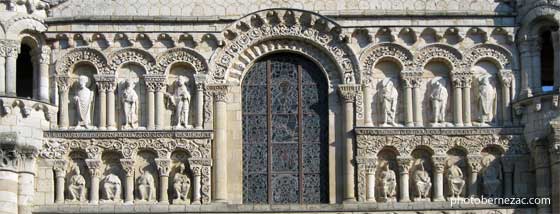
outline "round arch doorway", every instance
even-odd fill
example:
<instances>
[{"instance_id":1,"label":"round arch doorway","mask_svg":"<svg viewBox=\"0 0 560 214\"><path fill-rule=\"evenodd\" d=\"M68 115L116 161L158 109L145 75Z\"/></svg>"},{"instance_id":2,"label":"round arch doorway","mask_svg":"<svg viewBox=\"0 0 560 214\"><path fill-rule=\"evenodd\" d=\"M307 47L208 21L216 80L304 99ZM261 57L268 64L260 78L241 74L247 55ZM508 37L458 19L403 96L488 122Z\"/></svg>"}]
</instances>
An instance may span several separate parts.
<instances>
[{"instance_id":1,"label":"round arch doorway","mask_svg":"<svg viewBox=\"0 0 560 214\"><path fill-rule=\"evenodd\" d=\"M302 56L294 54L283 53L266 56L259 60L249 69L242 83L243 177L243 203L257 203L282 204L289 203L328 203L328 195L328 83L323 73L316 64Z\"/></svg>"}]
</instances>

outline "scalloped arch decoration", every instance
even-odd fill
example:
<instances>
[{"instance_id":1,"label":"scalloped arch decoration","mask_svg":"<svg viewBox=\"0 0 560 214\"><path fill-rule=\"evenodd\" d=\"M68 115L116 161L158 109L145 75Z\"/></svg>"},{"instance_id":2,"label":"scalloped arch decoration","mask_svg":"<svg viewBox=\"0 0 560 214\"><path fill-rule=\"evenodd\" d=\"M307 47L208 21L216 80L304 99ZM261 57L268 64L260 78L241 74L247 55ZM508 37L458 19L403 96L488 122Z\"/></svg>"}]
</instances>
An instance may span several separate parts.
<instances>
[{"instance_id":1,"label":"scalloped arch decoration","mask_svg":"<svg viewBox=\"0 0 560 214\"><path fill-rule=\"evenodd\" d=\"M111 72L106 68L108 68L107 63L107 57L101 52L95 49L91 48L84 47L82 48L77 48L73 49L66 54L60 59L57 61L56 68L56 73L59 75L68 75L70 71L74 65L80 62L86 62L90 63L95 67L98 74L108 74Z\"/></svg>"},{"instance_id":2,"label":"scalloped arch decoration","mask_svg":"<svg viewBox=\"0 0 560 214\"><path fill-rule=\"evenodd\" d=\"M196 73L208 73L208 65L205 58L203 57L195 51L187 48L174 48L169 50L168 50L162 54L157 58L157 64L154 70L155 73L163 74L168 71L170 66L177 62L185 62L191 65L195 69Z\"/></svg>"},{"instance_id":3,"label":"scalloped arch decoration","mask_svg":"<svg viewBox=\"0 0 560 214\"><path fill-rule=\"evenodd\" d=\"M145 69L146 73L153 73L153 68L155 65L155 60L152 55L145 51L139 49L133 48L125 48L114 52L110 55L109 68L110 72L114 74L118 69L122 65L126 63L133 62L141 65Z\"/></svg>"},{"instance_id":4,"label":"scalloped arch decoration","mask_svg":"<svg viewBox=\"0 0 560 214\"><path fill-rule=\"evenodd\" d=\"M456 49L450 46L442 44L433 44L435 45L430 45L423 48L418 51L415 55L414 62L414 66L417 71L422 71L426 64L434 59L442 59L448 61L452 68L452 72L461 72L459 69L463 67L462 58L462 54Z\"/></svg>"}]
</instances>

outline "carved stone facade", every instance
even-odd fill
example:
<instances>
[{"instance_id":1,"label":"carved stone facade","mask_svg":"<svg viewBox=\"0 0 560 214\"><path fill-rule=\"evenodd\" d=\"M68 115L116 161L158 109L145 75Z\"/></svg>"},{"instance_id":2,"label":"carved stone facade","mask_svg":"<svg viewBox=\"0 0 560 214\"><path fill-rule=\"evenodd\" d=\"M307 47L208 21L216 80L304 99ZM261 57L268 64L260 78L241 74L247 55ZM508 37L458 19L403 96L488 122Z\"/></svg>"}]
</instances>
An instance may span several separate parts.
<instances>
[{"instance_id":1,"label":"carved stone facade","mask_svg":"<svg viewBox=\"0 0 560 214\"><path fill-rule=\"evenodd\" d=\"M220 212L279 213L302 212L351 213L560 213L560 130L558 109L560 101L560 2L536 0L444 0L368 0L227 1L205 0L180 1L30 0L7 0L0 3L0 213L145 213ZM480 197L551 198L552 203L523 206L484 204L454 206L450 201Z\"/></svg>"}]
</instances>

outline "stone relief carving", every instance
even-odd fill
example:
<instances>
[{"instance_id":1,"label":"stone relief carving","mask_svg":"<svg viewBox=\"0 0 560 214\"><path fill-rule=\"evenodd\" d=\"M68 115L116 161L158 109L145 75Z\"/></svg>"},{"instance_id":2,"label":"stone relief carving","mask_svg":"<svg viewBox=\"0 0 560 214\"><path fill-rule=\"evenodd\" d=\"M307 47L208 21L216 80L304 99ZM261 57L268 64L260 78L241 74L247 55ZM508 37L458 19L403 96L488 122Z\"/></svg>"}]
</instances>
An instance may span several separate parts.
<instances>
[{"instance_id":1,"label":"stone relief carving","mask_svg":"<svg viewBox=\"0 0 560 214\"><path fill-rule=\"evenodd\" d=\"M488 126L493 120L494 114L494 110L496 98L496 90L490 81L491 76L487 75L479 78L479 96L478 94L479 101L480 117L480 121L481 125Z\"/></svg>"},{"instance_id":2,"label":"stone relief carving","mask_svg":"<svg viewBox=\"0 0 560 214\"><path fill-rule=\"evenodd\" d=\"M187 77L183 76L179 76L177 80L174 83L173 92L170 94L168 94L168 98L170 105L173 109L173 117L172 123L174 128L177 129L192 128L189 122L191 98L191 90L189 89Z\"/></svg>"},{"instance_id":3,"label":"stone relief carving","mask_svg":"<svg viewBox=\"0 0 560 214\"><path fill-rule=\"evenodd\" d=\"M448 169L447 179L449 188L450 197L455 198L461 197L462 192L465 185L465 181L463 173L461 169L455 164L451 164Z\"/></svg>"},{"instance_id":4,"label":"stone relief carving","mask_svg":"<svg viewBox=\"0 0 560 214\"><path fill-rule=\"evenodd\" d=\"M153 175L147 170L140 168L139 171L141 175L138 178L136 184L137 182L138 196L138 200L142 201L155 202L156 198L156 189Z\"/></svg>"},{"instance_id":5,"label":"stone relief carving","mask_svg":"<svg viewBox=\"0 0 560 214\"><path fill-rule=\"evenodd\" d=\"M417 201L420 201L429 200L431 196L429 196L432 185L431 179L429 173L425 170L424 165L424 161L420 161L419 166L419 168L415 171L414 176L414 180L416 188L417 193L417 197L413 200Z\"/></svg>"},{"instance_id":6,"label":"stone relief carving","mask_svg":"<svg viewBox=\"0 0 560 214\"><path fill-rule=\"evenodd\" d=\"M116 169L116 166L107 166L106 170L106 174L102 181L102 183L103 201L108 202L120 202L121 200L121 190L122 192L121 182L120 178L115 173Z\"/></svg>"},{"instance_id":7,"label":"stone relief carving","mask_svg":"<svg viewBox=\"0 0 560 214\"><path fill-rule=\"evenodd\" d=\"M365 84L369 84L372 82L371 77L373 73L372 72L376 63L381 59L385 57L390 57L398 60L403 66L408 68L412 67L412 61L413 57L409 50L399 45L395 44L381 43L383 44L376 45L368 49L364 52L360 58L360 62L363 67L362 70L365 71L362 75Z\"/></svg>"},{"instance_id":8,"label":"stone relief carving","mask_svg":"<svg viewBox=\"0 0 560 214\"><path fill-rule=\"evenodd\" d=\"M173 200L173 204L179 204L184 203L189 204L190 200L188 196L191 186L191 181L186 173L184 164L180 164L178 167L178 170L174 177L173 182L175 197Z\"/></svg>"},{"instance_id":9,"label":"stone relief carving","mask_svg":"<svg viewBox=\"0 0 560 214\"><path fill-rule=\"evenodd\" d=\"M381 99L384 122L381 126L397 126L396 120L398 93L397 89L395 88L393 80L389 78L387 78L382 81L382 87L380 99Z\"/></svg>"},{"instance_id":10,"label":"stone relief carving","mask_svg":"<svg viewBox=\"0 0 560 214\"><path fill-rule=\"evenodd\" d=\"M125 87L122 93L122 100L121 100L123 108L123 115L124 120L122 125L123 129L133 129L138 128L138 117L139 103L139 99L137 94L134 88L136 83L132 80L126 80L124 84Z\"/></svg>"},{"instance_id":11,"label":"stone relief carving","mask_svg":"<svg viewBox=\"0 0 560 214\"><path fill-rule=\"evenodd\" d=\"M86 195L87 191L85 178L81 174L79 167L75 164L72 169L72 175L70 178L68 189L69 194L70 198L69 199L70 201L74 201L85 202L86 200Z\"/></svg>"},{"instance_id":12,"label":"stone relief carving","mask_svg":"<svg viewBox=\"0 0 560 214\"><path fill-rule=\"evenodd\" d=\"M78 123L75 129L80 129L84 128L88 129L92 128L91 123L90 114L91 114L94 96L94 92L87 87L89 80L90 79L86 76L81 75L78 79L78 86L76 94L73 99L76 107L77 117Z\"/></svg>"},{"instance_id":13,"label":"stone relief carving","mask_svg":"<svg viewBox=\"0 0 560 214\"><path fill-rule=\"evenodd\" d=\"M431 80L432 90L430 96L432 108L432 112L434 117L432 125L436 127L442 126L446 126L445 117L446 116L447 102L449 94L446 87L446 80L440 77L437 77Z\"/></svg>"},{"instance_id":14,"label":"stone relief carving","mask_svg":"<svg viewBox=\"0 0 560 214\"><path fill-rule=\"evenodd\" d=\"M98 50L91 48L75 48L68 53L64 55L62 59L58 60L56 66L56 71L58 75L67 75L70 73L70 69L75 65L80 62L87 62L93 64L97 70L97 74L104 74L108 73L107 66L107 59L103 53Z\"/></svg>"},{"instance_id":15,"label":"stone relief carving","mask_svg":"<svg viewBox=\"0 0 560 214\"><path fill-rule=\"evenodd\" d=\"M382 200L386 202L392 202L396 201L396 190L397 184L396 175L394 171L390 169L389 164L388 162L384 167L384 169L381 173L380 177L381 181L381 187L380 185L382 196Z\"/></svg>"},{"instance_id":16,"label":"stone relief carving","mask_svg":"<svg viewBox=\"0 0 560 214\"><path fill-rule=\"evenodd\" d=\"M500 197L500 193L502 184L502 180L503 178L501 165L497 162L492 162L498 160L495 160L490 156L483 159L483 165L485 168L482 178L484 194L489 197Z\"/></svg>"}]
</instances>

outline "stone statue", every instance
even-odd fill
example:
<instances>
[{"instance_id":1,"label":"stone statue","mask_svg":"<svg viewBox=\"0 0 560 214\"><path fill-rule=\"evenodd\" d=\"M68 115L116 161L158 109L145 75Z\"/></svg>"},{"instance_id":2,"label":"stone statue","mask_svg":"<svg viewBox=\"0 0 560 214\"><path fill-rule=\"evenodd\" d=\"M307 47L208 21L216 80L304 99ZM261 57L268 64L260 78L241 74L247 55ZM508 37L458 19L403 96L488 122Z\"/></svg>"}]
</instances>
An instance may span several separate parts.
<instances>
[{"instance_id":1,"label":"stone statue","mask_svg":"<svg viewBox=\"0 0 560 214\"><path fill-rule=\"evenodd\" d=\"M68 190L70 194L70 201L78 201L82 202L86 201L86 191L87 191L85 178L80 174L80 170L78 166L74 165L72 169L73 174L70 178L68 189Z\"/></svg>"},{"instance_id":2,"label":"stone statue","mask_svg":"<svg viewBox=\"0 0 560 214\"><path fill-rule=\"evenodd\" d=\"M501 170L499 164L492 164L490 159L485 162L486 168L482 176L483 184L484 188L484 192L487 196L492 197L499 197L501 184L502 175Z\"/></svg>"},{"instance_id":3,"label":"stone statue","mask_svg":"<svg viewBox=\"0 0 560 214\"><path fill-rule=\"evenodd\" d=\"M108 167L106 171L108 173L105 177L102 182L103 184L103 192L105 197L104 199L108 201L112 201L116 202L120 201L121 193L121 181L119 177L110 169L113 167Z\"/></svg>"},{"instance_id":4,"label":"stone statue","mask_svg":"<svg viewBox=\"0 0 560 214\"><path fill-rule=\"evenodd\" d=\"M183 76L179 76L175 83L174 91L169 97L170 102L173 107L174 105L174 128L189 128L193 127L189 124L189 115L190 109L191 93L187 84L187 79Z\"/></svg>"},{"instance_id":5,"label":"stone statue","mask_svg":"<svg viewBox=\"0 0 560 214\"><path fill-rule=\"evenodd\" d=\"M125 89L123 90L122 97L123 115L124 113L123 129L133 128L137 128L138 124L138 101L139 101L137 93L134 89L135 85L135 82L131 80L126 80L124 84L125 84Z\"/></svg>"},{"instance_id":6,"label":"stone statue","mask_svg":"<svg viewBox=\"0 0 560 214\"><path fill-rule=\"evenodd\" d=\"M174 177L173 185L176 196L176 197L173 201L174 205L176 203L185 202L189 202L188 194L190 190L191 184L191 182L188 176L185 171L185 165L181 163L178 167L178 171L176 173Z\"/></svg>"},{"instance_id":7,"label":"stone statue","mask_svg":"<svg viewBox=\"0 0 560 214\"><path fill-rule=\"evenodd\" d=\"M457 165L453 164L452 164L448 170L448 183L451 196L455 198L460 197L465 184L465 182L462 171Z\"/></svg>"},{"instance_id":8,"label":"stone statue","mask_svg":"<svg viewBox=\"0 0 560 214\"><path fill-rule=\"evenodd\" d=\"M387 78L382 81L381 100L382 98L382 108L384 119L382 126L398 126L395 122L396 118L395 117L397 110L398 92L394 85L393 81L389 78Z\"/></svg>"},{"instance_id":9,"label":"stone statue","mask_svg":"<svg viewBox=\"0 0 560 214\"><path fill-rule=\"evenodd\" d=\"M385 164L385 168L381 173L381 180L382 184L381 186L383 198L386 201L393 201L395 200L396 192L396 184L397 186L396 176L395 172L389 168L389 164Z\"/></svg>"},{"instance_id":10,"label":"stone statue","mask_svg":"<svg viewBox=\"0 0 560 214\"><path fill-rule=\"evenodd\" d=\"M140 167L139 172L142 174L138 177L137 181L139 197L139 200L144 201L155 201L156 199L156 191L154 179L153 175L148 172L149 171L141 168Z\"/></svg>"},{"instance_id":11,"label":"stone statue","mask_svg":"<svg viewBox=\"0 0 560 214\"><path fill-rule=\"evenodd\" d=\"M429 196L430 190L432 186L431 179L429 174L425 169L422 160L419 165L420 168L415 172L414 179L416 186L418 195L417 200L425 200L429 199Z\"/></svg>"},{"instance_id":12,"label":"stone statue","mask_svg":"<svg viewBox=\"0 0 560 214\"><path fill-rule=\"evenodd\" d=\"M487 75L480 78L479 83L479 98L480 120L481 124L488 124L492 122L493 118L494 109L494 105L496 97L496 91L490 82L490 77L491 76Z\"/></svg>"},{"instance_id":13,"label":"stone statue","mask_svg":"<svg viewBox=\"0 0 560 214\"><path fill-rule=\"evenodd\" d=\"M89 129L91 125L90 118L91 106L93 102L93 98L94 94L87 86L89 79L87 76L81 75L78 79L78 88L75 96L74 97L74 102L76 107L77 117L78 123L76 129L83 128Z\"/></svg>"},{"instance_id":14,"label":"stone statue","mask_svg":"<svg viewBox=\"0 0 560 214\"><path fill-rule=\"evenodd\" d=\"M444 79L440 77L436 77L431 81L432 87L432 91L430 95L431 102L432 106L432 110L434 115L434 125L438 125L442 123L445 123L445 118L448 96L448 92L445 86L445 81Z\"/></svg>"}]
</instances>

